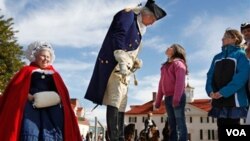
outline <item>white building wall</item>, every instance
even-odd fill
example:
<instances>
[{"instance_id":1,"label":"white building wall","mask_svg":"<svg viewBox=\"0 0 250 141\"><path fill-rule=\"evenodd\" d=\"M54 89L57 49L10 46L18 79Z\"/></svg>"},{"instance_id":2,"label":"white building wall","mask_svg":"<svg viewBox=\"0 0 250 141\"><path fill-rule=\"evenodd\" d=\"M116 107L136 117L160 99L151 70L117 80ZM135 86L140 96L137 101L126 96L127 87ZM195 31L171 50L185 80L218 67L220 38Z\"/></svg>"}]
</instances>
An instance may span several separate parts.
<instances>
[{"instance_id":1,"label":"white building wall","mask_svg":"<svg viewBox=\"0 0 250 141\"><path fill-rule=\"evenodd\" d=\"M212 120L211 116L210 118L209 116L209 120L207 120L207 112L200 109L189 104L187 104L186 107L186 122L188 130L188 132L190 135L190 141L217 141L217 126L216 119ZM141 115L125 115L125 122L126 124L133 123L135 124L135 128L137 129L137 134L139 137L139 132L144 129L144 122L142 121L143 117L147 118L147 114L143 114ZM153 117L152 117L156 124L160 132L160 139L162 139L163 138L162 133L162 128L163 130L165 124L163 119L163 122L162 119L163 118L167 117L163 114L161 115L153 114ZM129 117L136 118L136 123L134 120L129 122ZM202 131L202 136L203 138L201 140L201 129ZM210 139L209 139L208 135L210 131ZM202 118L202 123L201 120L201 116Z\"/></svg>"},{"instance_id":2,"label":"white building wall","mask_svg":"<svg viewBox=\"0 0 250 141\"><path fill-rule=\"evenodd\" d=\"M85 139L87 132L88 134L89 129L89 126L88 125L78 124L81 136L82 135Z\"/></svg>"}]
</instances>

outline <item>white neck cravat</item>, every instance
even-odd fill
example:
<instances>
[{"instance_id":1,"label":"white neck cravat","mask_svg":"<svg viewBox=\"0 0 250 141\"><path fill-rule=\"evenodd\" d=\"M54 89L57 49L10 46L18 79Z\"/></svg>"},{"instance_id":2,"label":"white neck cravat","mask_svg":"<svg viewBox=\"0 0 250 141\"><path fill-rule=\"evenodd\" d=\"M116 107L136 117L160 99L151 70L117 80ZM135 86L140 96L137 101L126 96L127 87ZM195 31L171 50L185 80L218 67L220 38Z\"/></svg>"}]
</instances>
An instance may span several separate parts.
<instances>
[{"instance_id":1,"label":"white neck cravat","mask_svg":"<svg viewBox=\"0 0 250 141\"><path fill-rule=\"evenodd\" d=\"M146 31L146 27L147 28L142 22L142 18L140 13L137 18L137 24L138 24L141 35L144 35Z\"/></svg>"}]
</instances>

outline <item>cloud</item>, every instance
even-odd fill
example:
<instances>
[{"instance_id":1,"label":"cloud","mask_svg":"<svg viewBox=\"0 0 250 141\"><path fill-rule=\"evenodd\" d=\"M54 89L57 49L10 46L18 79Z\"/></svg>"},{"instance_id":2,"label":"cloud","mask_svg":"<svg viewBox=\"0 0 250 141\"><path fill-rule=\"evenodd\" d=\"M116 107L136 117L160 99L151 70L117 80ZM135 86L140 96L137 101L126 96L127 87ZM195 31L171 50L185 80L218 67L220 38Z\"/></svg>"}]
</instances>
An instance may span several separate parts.
<instances>
[{"instance_id":1,"label":"cloud","mask_svg":"<svg viewBox=\"0 0 250 141\"><path fill-rule=\"evenodd\" d=\"M85 47L97 45L101 44L105 34L114 14L119 10L129 5L134 5L138 4L132 0L128 1L104 1L98 0L90 2L86 0L66 0L55 3L49 1L45 1L44 3L37 1L29 1L17 2L13 8L9 6L8 9L13 15L17 19L14 26L16 27L19 32L17 36L21 44L26 44L31 42L35 40L44 40L49 41L54 44L59 46L80 47ZM15 1L10 1L9 4L10 5Z\"/></svg>"},{"instance_id":2,"label":"cloud","mask_svg":"<svg viewBox=\"0 0 250 141\"><path fill-rule=\"evenodd\" d=\"M202 70L199 71L199 72L192 74L188 76L189 80L188 81L190 86L193 87L194 87L194 99L204 99L208 98L208 97L205 90L206 78L206 74L208 70L206 69Z\"/></svg>"},{"instance_id":3,"label":"cloud","mask_svg":"<svg viewBox=\"0 0 250 141\"><path fill-rule=\"evenodd\" d=\"M93 51L89 51L91 52L83 52L80 54L84 57L89 56L97 57L98 53L99 52Z\"/></svg>"},{"instance_id":4,"label":"cloud","mask_svg":"<svg viewBox=\"0 0 250 141\"><path fill-rule=\"evenodd\" d=\"M170 47L170 45L166 43L166 39L164 39L164 37L157 36L153 36L153 37L148 39L144 41L143 42L143 46L145 43L146 49L147 47L152 49L160 53L165 52L166 49L169 45Z\"/></svg>"},{"instance_id":5,"label":"cloud","mask_svg":"<svg viewBox=\"0 0 250 141\"><path fill-rule=\"evenodd\" d=\"M189 21L183 29L182 34L179 39L182 39L183 43L186 48L187 52L187 56L188 64L190 69L190 73L199 73L203 71L204 69L208 70L210 66L213 56L221 51L222 42L221 39L225 31L228 27L239 29L241 22L250 17L246 16L248 15L250 10L245 10L240 17L238 14L228 15L219 14L215 15L210 15L207 13L201 13L194 15L194 18ZM202 79L205 80L206 78L205 72ZM204 86L200 86L203 88L204 90ZM197 78L192 78L195 79L199 79Z\"/></svg>"},{"instance_id":6,"label":"cloud","mask_svg":"<svg viewBox=\"0 0 250 141\"><path fill-rule=\"evenodd\" d=\"M93 64L91 63L86 63L82 61L75 59L58 59L54 64L58 70L68 72L68 71L72 72L77 71L84 71L88 69L93 67Z\"/></svg>"},{"instance_id":7,"label":"cloud","mask_svg":"<svg viewBox=\"0 0 250 141\"><path fill-rule=\"evenodd\" d=\"M157 92L158 90L158 85L160 77L159 75L149 75L144 77L140 80L138 80L138 86L134 86L133 81L133 77L131 77L131 83L129 87L128 95L129 99L128 101L128 105L132 104L133 105L145 103L151 100L152 100L152 92ZM128 106L127 108L129 108Z\"/></svg>"},{"instance_id":8,"label":"cloud","mask_svg":"<svg viewBox=\"0 0 250 141\"><path fill-rule=\"evenodd\" d=\"M54 64L55 68L61 75L66 85L69 90L71 97L82 98L84 94L84 91L88 84L91 76L94 65L93 63L87 63L79 60L73 59L58 59Z\"/></svg>"},{"instance_id":9,"label":"cloud","mask_svg":"<svg viewBox=\"0 0 250 141\"><path fill-rule=\"evenodd\" d=\"M5 9L5 5L4 2L5 4L4 0L0 0L0 4L1 14L3 12L4 14L6 7Z\"/></svg>"}]
</instances>

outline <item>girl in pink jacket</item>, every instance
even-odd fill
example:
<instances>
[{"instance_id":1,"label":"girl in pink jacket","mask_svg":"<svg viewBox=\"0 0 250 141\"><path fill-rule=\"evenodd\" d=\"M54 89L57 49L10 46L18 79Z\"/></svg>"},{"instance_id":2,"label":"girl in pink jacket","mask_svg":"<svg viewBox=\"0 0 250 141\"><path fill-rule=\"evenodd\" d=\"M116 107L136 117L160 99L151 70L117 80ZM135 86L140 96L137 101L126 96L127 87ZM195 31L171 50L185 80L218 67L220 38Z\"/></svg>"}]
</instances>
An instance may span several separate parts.
<instances>
[{"instance_id":1,"label":"girl in pink jacket","mask_svg":"<svg viewBox=\"0 0 250 141\"><path fill-rule=\"evenodd\" d=\"M184 92L185 86L185 77L187 73L186 54L184 49L181 45L177 44L173 44L167 49L165 53L168 58L166 62L162 65L161 70L161 76L159 84L157 97L155 105L156 108L159 108L162 100L163 96L165 97L165 104L166 110L168 117L170 131L169 138L170 141L187 141L187 129L185 121L185 114L186 96Z\"/></svg>"}]
</instances>

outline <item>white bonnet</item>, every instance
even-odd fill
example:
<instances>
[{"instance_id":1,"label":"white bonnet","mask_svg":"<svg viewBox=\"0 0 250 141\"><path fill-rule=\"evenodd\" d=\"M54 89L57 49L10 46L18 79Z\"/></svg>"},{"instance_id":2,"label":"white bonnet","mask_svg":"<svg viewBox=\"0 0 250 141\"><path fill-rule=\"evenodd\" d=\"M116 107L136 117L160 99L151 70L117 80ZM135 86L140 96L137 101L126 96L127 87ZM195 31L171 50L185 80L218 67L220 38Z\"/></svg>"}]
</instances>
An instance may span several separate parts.
<instances>
[{"instance_id":1,"label":"white bonnet","mask_svg":"<svg viewBox=\"0 0 250 141\"><path fill-rule=\"evenodd\" d=\"M50 64L52 64L54 62L55 58L54 50L53 49L50 43L43 41L37 41L33 42L29 45L28 46L26 51L25 52L26 57L30 62L34 62L35 60L35 53L41 50L46 48L46 50L48 50L50 52L51 56L51 60Z\"/></svg>"}]
</instances>

